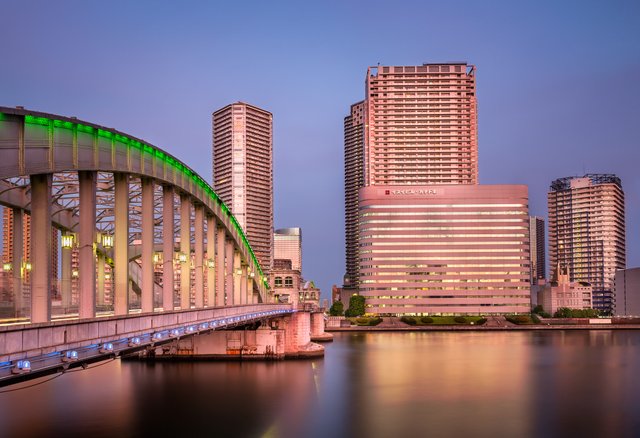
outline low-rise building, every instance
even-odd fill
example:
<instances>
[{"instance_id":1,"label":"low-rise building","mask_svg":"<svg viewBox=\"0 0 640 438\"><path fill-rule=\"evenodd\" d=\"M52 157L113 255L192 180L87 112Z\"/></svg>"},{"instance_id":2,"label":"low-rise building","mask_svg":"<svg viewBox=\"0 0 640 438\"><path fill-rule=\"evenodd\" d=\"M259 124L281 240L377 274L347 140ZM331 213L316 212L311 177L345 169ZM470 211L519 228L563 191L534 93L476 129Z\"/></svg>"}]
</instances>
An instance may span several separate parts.
<instances>
[{"instance_id":1,"label":"low-rise building","mask_svg":"<svg viewBox=\"0 0 640 438\"><path fill-rule=\"evenodd\" d=\"M589 283L583 282L570 282L570 276L569 269L565 267L562 268L558 267L555 270L552 281L543 285L538 293L538 299L537 303L542 306L544 310L552 315L560 308L581 309L589 309L593 308L592 287Z\"/></svg>"}]
</instances>

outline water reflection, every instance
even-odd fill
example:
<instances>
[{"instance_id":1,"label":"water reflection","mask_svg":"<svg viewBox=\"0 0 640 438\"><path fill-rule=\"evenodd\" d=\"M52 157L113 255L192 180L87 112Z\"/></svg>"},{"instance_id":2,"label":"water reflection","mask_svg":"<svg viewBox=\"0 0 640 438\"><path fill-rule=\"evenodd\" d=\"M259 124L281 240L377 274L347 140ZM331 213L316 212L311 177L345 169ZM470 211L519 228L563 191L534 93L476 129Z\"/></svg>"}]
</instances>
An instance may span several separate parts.
<instances>
[{"instance_id":1,"label":"water reflection","mask_svg":"<svg viewBox=\"0 0 640 438\"><path fill-rule=\"evenodd\" d=\"M274 362L215 362L145 363L115 361L94 369L69 374L34 388L0 395L0 435L23 437L48 436L151 436L329 437L464 436L633 436L640 428L640 384L636 376L640 366L640 331L557 331L549 332L479 333L394 333L338 334L334 343L326 346L325 360Z\"/></svg>"}]
</instances>

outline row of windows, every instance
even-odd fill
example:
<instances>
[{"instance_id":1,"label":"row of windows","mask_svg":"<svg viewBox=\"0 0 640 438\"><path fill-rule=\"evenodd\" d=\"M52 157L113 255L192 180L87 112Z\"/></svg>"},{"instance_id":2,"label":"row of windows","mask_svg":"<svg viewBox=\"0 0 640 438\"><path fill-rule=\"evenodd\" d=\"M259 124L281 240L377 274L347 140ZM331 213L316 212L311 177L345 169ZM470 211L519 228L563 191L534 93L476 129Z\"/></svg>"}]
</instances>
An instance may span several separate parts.
<instances>
[{"instance_id":1,"label":"row of windows","mask_svg":"<svg viewBox=\"0 0 640 438\"><path fill-rule=\"evenodd\" d=\"M361 225L376 223L388 224L393 223L414 223L418 224L433 223L473 223L486 222L495 223L497 219L481 219L483 218L474 219L468 218L470 219L376 219L360 220ZM526 221L522 219L500 219L499 222L518 222L523 223ZM458 229L457 227L452 227L452 229ZM371 212L365 215L372 215ZM385 213L386 216L392 213ZM462 228L459 229L465 229L467 227Z\"/></svg>"},{"instance_id":2,"label":"row of windows","mask_svg":"<svg viewBox=\"0 0 640 438\"><path fill-rule=\"evenodd\" d=\"M446 295L391 295L387 296L363 296L368 300L381 300L408 299L469 299L473 298L480 299L496 299L513 298L517 298L530 299L529 295L466 295L462 296Z\"/></svg>"},{"instance_id":3,"label":"row of windows","mask_svg":"<svg viewBox=\"0 0 640 438\"><path fill-rule=\"evenodd\" d=\"M405 205L398 205L395 204L391 205L373 205L360 207L363 209L369 209L374 208L378 209L397 208L401 208L405 209L410 208L479 208L493 208L497 207L520 208L525 208L528 206L524 204L435 204L419 205L415 204Z\"/></svg>"},{"instance_id":4,"label":"row of windows","mask_svg":"<svg viewBox=\"0 0 640 438\"><path fill-rule=\"evenodd\" d=\"M293 287L293 278L289 276L288 276L284 278L284 287ZM275 277L274 286L277 287L283 287L283 277Z\"/></svg>"},{"instance_id":5,"label":"row of windows","mask_svg":"<svg viewBox=\"0 0 640 438\"><path fill-rule=\"evenodd\" d=\"M428 211L421 211L417 212L377 212L361 213L359 217L376 216L420 216L443 215L455 216L466 215L525 215L526 211L477 211L469 212L459 211L455 212L447 211L438 212ZM401 208L401 206L394 206L391 208ZM376 206L371 208L377 208Z\"/></svg>"},{"instance_id":6,"label":"row of windows","mask_svg":"<svg viewBox=\"0 0 640 438\"><path fill-rule=\"evenodd\" d=\"M519 238L523 238L527 236L524 234L497 234L493 233L479 234L369 234L364 232L360 235L362 239L381 238L381 239L404 238L409 238L413 239L418 238L478 238L485 237L496 238L500 237Z\"/></svg>"}]
</instances>

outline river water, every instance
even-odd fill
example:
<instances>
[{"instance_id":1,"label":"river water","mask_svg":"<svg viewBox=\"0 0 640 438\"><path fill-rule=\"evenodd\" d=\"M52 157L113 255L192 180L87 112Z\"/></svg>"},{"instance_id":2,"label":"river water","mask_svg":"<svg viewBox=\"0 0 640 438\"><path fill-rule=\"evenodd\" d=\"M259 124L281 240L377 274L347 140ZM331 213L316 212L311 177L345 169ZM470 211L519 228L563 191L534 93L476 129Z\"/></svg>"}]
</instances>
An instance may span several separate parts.
<instances>
[{"instance_id":1,"label":"river water","mask_svg":"<svg viewBox=\"0 0 640 438\"><path fill-rule=\"evenodd\" d=\"M327 347L325 359L273 362L216 362L146 363L116 360L85 370L66 374L35 387L0 394L0 436L17 437L93 437L186 436L247 437L472 437L640 437L640 331L524 331L520 332L471 332L339 333Z\"/></svg>"}]
</instances>

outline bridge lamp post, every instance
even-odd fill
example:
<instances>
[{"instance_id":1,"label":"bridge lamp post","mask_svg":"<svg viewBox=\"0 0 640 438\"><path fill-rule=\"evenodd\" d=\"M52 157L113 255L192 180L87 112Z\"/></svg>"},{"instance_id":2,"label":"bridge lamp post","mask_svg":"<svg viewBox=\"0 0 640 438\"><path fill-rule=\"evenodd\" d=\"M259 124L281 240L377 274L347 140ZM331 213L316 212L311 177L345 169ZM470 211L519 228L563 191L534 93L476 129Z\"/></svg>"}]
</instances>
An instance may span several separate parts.
<instances>
[{"instance_id":1,"label":"bridge lamp post","mask_svg":"<svg viewBox=\"0 0 640 438\"><path fill-rule=\"evenodd\" d=\"M213 269L215 266L215 262L213 258L209 258L206 263L207 267L211 269Z\"/></svg>"},{"instance_id":2,"label":"bridge lamp post","mask_svg":"<svg viewBox=\"0 0 640 438\"><path fill-rule=\"evenodd\" d=\"M114 243L114 236L107 234L103 234L102 237L102 246L107 249L112 248Z\"/></svg>"},{"instance_id":3,"label":"bridge lamp post","mask_svg":"<svg viewBox=\"0 0 640 438\"><path fill-rule=\"evenodd\" d=\"M157 264L163 263L162 262L163 260L162 253L158 252L155 252L153 256L153 262Z\"/></svg>"},{"instance_id":4,"label":"bridge lamp post","mask_svg":"<svg viewBox=\"0 0 640 438\"><path fill-rule=\"evenodd\" d=\"M61 247L65 249L70 249L73 247L74 237L73 235L69 234L65 235L61 235Z\"/></svg>"},{"instance_id":5,"label":"bridge lamp post","mask_svg":"<svg viewBox=\"0 0 640 438\"><path fill-rule=\"evenodd\" d=\"M183 264L187 262L187 255L185 253L181 252L179 254L178 252L178 257L177 257L179 262Z\"/></svg>"},{"instance_id":6,"label":"bridge lamp post","mask_svg":"<svg viewBox=\"0 0 640 438\"><path fill-rule=\"evenodd\" d=\"M4 263L3 264L3 271L7 272L12 270L12 264L7 262L6 262Z\"/></svg>"}]
</instances>

